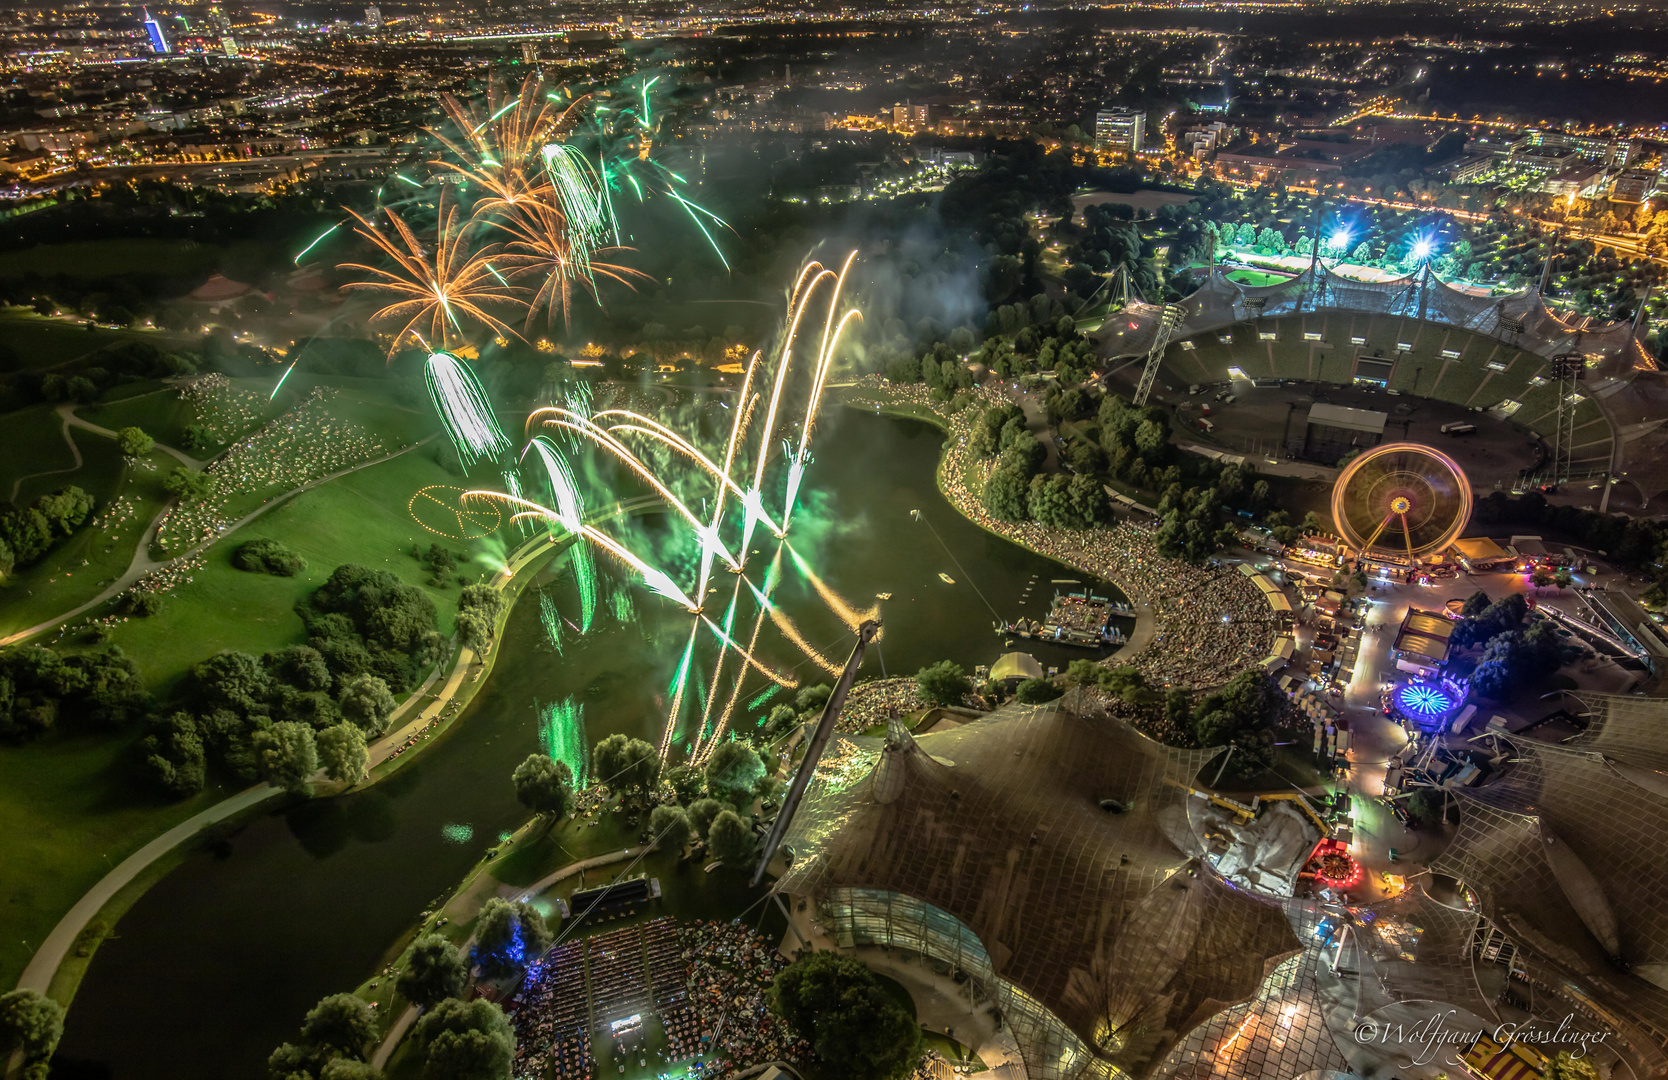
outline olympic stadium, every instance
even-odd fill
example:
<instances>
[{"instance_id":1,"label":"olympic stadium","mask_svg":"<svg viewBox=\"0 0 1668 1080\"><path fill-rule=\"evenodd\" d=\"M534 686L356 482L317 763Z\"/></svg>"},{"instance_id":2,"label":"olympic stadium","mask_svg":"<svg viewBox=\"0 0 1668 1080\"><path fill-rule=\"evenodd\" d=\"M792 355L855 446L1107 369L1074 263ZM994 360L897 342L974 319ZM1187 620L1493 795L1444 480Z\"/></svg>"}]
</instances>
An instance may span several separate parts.
<instances>
[{"instance_id":1,"label":"olympic stadium","mask_svg":"<svg viewBox=\"0 0 1668 1080\"><path fill-rule=\"evenodd\" d=\"M1395 279L1368 281L1349 277L1317 258L1309 269L1282 283L1257 287L1237 283L1216 265L1196 293L1164 307L1135 301L1096 331L1113 386L1138 393L1148 368L1158 396L1170 403L1189 385L1230 383L1250 389L1251 380L1275 380L1378 391L1380 409L1397 397L1424 399L1530 433L1549 447L1561 444L1564 456L1519 471L1555 481L1621 477L1634 491L1616 493L1642 506L1661 491L1661 471L1654 465L1668 446L1660 418L1668 409L1668 381L1645 349L1638 321L1602 322L1567 317L1548 307L1537 286L1504 295L1484 295L1445 283L1427 266ZM1560 393L1565 397L1562 432L1558 431ZM1232 433L1232 420L1222 420L1223 433Z\"/></svg>"}]
</instances>

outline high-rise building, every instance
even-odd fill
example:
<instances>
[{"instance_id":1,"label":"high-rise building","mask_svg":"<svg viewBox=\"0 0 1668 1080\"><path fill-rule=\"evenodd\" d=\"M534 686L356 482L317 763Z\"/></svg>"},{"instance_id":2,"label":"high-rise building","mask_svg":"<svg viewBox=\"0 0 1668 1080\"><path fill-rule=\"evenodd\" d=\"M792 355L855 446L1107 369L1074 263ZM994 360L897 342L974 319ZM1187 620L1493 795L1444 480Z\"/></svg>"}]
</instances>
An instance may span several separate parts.
<instances>
[{"instance_id":1,"label":"high-rise building","mask_svg":"<svg viewBox=\"0 0 1668 1080\"><path fill-rule=\"evenodd\" d=\"M373 4L365 7L365 24L368 28L377 29L381 27L382 23L382 14L378 5Z\"/></svg>"},{"instance_id":2,"label":"high-rise building","mask_svg":"<svg viewBox=\"0 0 1668 1080\"><path fill-rule=\"evenodd\" d=\"M153 54L165 54L169 53L169 47L159 22L148 12L148 8L142 8L143 16L143 23Z\"/></svg>"},{"instance_id":3,"label":"high-rise building","mask_svg":"<svg viewBox=\"0 0 1668 1080\"><path fill-rule=\"evenodd\" d=\"M1096 142L1101 148L1129 154L1138 153L1142 148L1144 137L1145 115L1141 110L1122 108L1102 109L1096 116L1095 131Z\"/></svg>"},{"instance_id":4,"label":"high-rise building","mask_svg":"<svg viewBox=\"0 0 1668 1080\"><path fill-rule=\"evenodd\" d=\"M531 64L536 63L537 59L535 44L531 41L523 41L521 44L521 54L524 63Z\"/></svg>"},{"instance_id":5,"label":"high-rise building","mask_svg":"<svg viewBox=\"0 0 1668 1080\"><path fill-rule=\"evenodd\" d=\"M215 6L208 11L208 20L210 28L216 33L222 35L230 33L231 29L231 23L221 7Z\"/></svg>"},{"instance_id":6,"label":"high-rise building","mask_svg":"<svg viewBox=\"0 0 1668 1080\"><path fill-rule=\"evenodd\" d=\"M231 34L227 33L222 35L219 40L220 46L225 56L229 58L238 58L238 47L234 38Z\"/></svg>"}]
</instances>

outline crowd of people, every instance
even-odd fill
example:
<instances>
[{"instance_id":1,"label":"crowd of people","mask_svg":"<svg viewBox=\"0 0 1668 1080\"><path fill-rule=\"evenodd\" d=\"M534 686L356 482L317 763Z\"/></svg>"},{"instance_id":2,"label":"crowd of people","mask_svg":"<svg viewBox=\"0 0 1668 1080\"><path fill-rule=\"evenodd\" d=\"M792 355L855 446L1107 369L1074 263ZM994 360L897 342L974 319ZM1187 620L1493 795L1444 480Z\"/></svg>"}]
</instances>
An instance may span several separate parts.
<instances>
[{"instance_id":1,"label":"crowd of people","mask_svg":"<svg viewBox=\"0 0 1668 1080\"><path fill-rule=\"evenodd\" d=\"M611 1039L611 1060L626 1065L652 1057L665 1066L685 1063L705 1077L722 1078L735 1069L779 1059L802 1065L812 1057L809 1043L793 1036L770 1010L765 995L787 961L763 935L739 923L701 922L681 923L662 918L561 945L528 966L524 980L506 1003L518 1041L513 1075L522 1080L545 1076L553 1069L556 1080L592 1080L598 1073L589 1030L593 1020ZM651 1008L666 1034L666 1047L649 1052Z\"/></svg>"},{"instance_id":2,"label":"crowd of people","mask_svg":"<svg viewBox=\"0 0 1668 1080\"><path fill-rule=\"evenodd\" d=\"M900 676L863 682L851 687L836 725L836 731L849 734L860 733L895 717L907 714L924 706L914 677Z\"/></svg>"},{"instance_id":3,"label":"crowd of people","mask_svg":"<svg viewBox=\"0 0 1668 1080\"><path fill-rule=\"evenodd\" d=\"M1116 652L1106 663L1137 666L1151 686L1193 688L1218 685L1267 656L1278 629L1273 614L1259 590L1230 566L1199 566L1160 555L1156 546L1156 522L1124 520L1109 528L1075 530L1001 521L988 514L965 480L970 438L979 410L967 409L953 418L951 446L940 469L940 482L956 508L975 522L1034 551L1116 584L1155 626L1152 638L1136 653ZM973 462L976 471L987 463Z\"/></svg>"},{"instance_id":4,"label":"crowd of people","mask_svg":"<svg viewBox=\"0 0 1668 1080\"><path fill-rule=\"evenodd\" d=\"M197 424L211 444L226 444L260 423L270 404L269 399L259 393L238 388L223 374L209 373L183 384L178 391L180 398L192 406ZM200 454L203 448L199 447L196 452Z\"/></svg>"},{"instance_id":5,"label":"crowd of people","mask_svg":"<svg viewBox=\"0 0 1668 1080\"><path fill-rule=\"evenodd\" d=\"M595 1062L591 1046L584 962L587 941L581 940L558 945L543 957L528 964L524 981L507 1003L517 1042L513 1073L517 1080L543 1080L554 1069L555 1080L594 1080Z\"/></svg>"},{"instance_id":6,"label":"crowd of people","mask_svg":"<svg viewBox=\"0 0 1668 1080\"><path fill-rule=\"evenodd\" d=\"M332 394L318 386L302 404L235 445L205 470L214 483L212 491L204 498L183 502L164 514L156 539L164 551L177 552L214 539L234 523L227 515L233 501L247 503L248 496L266 493L268 497L299 488L346 468L386 454L386 447L370 433L333 415L327 404Z\"/></svg>"},{"instance_id":7,"label":"crowd of people","mask_svg":"<svg viewBox=\"0 0 1668 1080\"><path fill-rule=\"evenodd\" d=\"M680 924L678 930L683 958L689 963L688 1000L703 1040L702 1055L709 1059L708 1076L722 1077L738 1067L776 1060L805 1065L813 1055L809 1043L789 1032L781 1020L771 1012L765 994L788 962L765 937L744 924L703 921Z\"/></svg>"}]
</instances>

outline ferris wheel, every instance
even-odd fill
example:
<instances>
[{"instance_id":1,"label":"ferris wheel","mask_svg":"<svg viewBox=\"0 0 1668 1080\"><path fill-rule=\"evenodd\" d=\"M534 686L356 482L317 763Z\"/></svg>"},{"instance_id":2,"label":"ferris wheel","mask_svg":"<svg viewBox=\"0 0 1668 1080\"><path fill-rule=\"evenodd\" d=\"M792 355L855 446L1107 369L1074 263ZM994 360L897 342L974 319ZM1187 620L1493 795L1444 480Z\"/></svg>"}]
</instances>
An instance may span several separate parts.
<instances>
[{"instance_id":1,"label":"ferris wheel","mask_svg":"<svg viewBox=\"0 0 1668 1080\"><path fill-rule=\"evenodd\" d=\"M1330 506L1337 531L1349 545L1364 553L1376 547L1387 552L1404 553L1411 562L1446 548L1457 539L1469 520L1473 503L1471 488L1462 468L1447 456L1427 446L1413 443L1389 443L1366 451L1347 466L1334 487Z\"/></svg>"}]
</instances>

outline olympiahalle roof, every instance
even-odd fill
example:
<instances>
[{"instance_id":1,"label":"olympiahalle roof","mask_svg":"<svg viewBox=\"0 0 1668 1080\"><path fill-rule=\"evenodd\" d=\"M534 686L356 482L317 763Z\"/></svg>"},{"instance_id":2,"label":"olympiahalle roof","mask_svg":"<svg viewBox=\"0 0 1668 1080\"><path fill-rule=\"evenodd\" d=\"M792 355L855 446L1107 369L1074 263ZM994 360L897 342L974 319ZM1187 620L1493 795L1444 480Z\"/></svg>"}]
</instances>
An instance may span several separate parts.
<instances>
[{"instance_id":1,"label":"olympiahalle roof","mask_svg":"<svg viewBox=\"0 0 1668 1080\"><path fill-rule=\"evenodd\" d=\"M1186 820L1184 787L1214 751L1165 748L1109 716L1081 714L1072 698L1040 707L1011 706L952 731L915 737L895 723L879 753L848 740L830 749L788 836L797 860L778 887L791 894L821 896L842 887L900 893L945 911L972 930L989 954L995 974L1040 1002L1103 1061L1136 1076L1145 1074L1178 1038L1222 1008L1253 997L1267 973L1300 947L1281 909L1227 885L1202 861Z\"/></svg>"}]
</instances>

